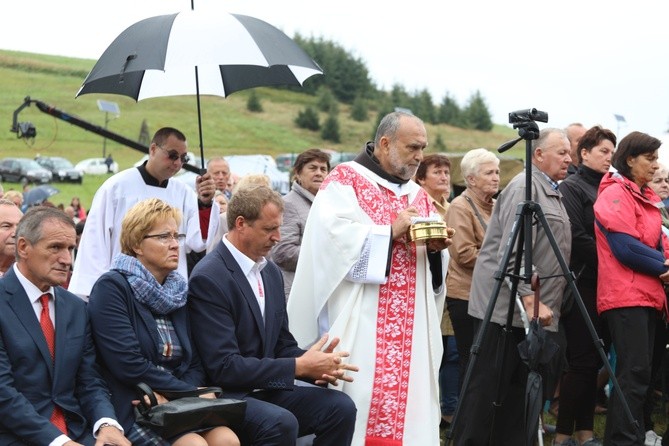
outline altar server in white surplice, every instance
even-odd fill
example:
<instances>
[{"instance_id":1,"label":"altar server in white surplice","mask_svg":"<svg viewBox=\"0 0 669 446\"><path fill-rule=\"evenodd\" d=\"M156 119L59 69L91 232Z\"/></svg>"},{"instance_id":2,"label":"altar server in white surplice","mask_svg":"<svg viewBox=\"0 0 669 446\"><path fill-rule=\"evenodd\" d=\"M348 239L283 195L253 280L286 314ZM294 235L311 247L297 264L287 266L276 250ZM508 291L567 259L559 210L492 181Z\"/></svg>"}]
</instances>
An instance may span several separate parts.
<instances>
[{"instance_id":1,"label":"altar server in white surplice","mask_svg":"<svg viewBox=\"0 0 669 446\"><path fill-rule=\"evenodd\" d=\"M354 383L342 382L339 388L351 396L358 409L353 445L439 445L440 406L439 401L438 372L442 354L440 323L445 297L444 275L448 260L448 240L429 241L427 245L410 242L407 236L412 217L427 217L436 212L427 193L412 181L427 145L427 135L423 122L411 114L395 112L384 117L378 128L374 143L370 142L355 160L336 166L323 183L314 201L308 217L293 285L288 302L290 329L302 347L313 344L323 332L341 338L341 349L351 352L350 361L360 366Z\"/></svg>"},{"instance_id":2,"label":"altar server in white surplice","mask_svg":"<svg viewBox=\"0 0 669 446\"><path fill-rule=\"evenodd\" d=\"M186 254L192 251L197 253L205 250L207 233L215 234L218 223L218 206L214 201L215 184L209 173L199 176L196 182L197 193L183 182L171 179L188 160L186 137L175 128L165 127L156 132L149 148L149 158L143 165L120 172L107 179L95 194L83 231L68 290L86 299L98 278L109 270L113 257L120 252L120 233L122 220L128 210L140 201L150 198L157 198L180 210L184 216L178 232L186 234L185 248L179 250L179 263L177 271L187 280L188 274Z\"/></svg>"}]
</instances>

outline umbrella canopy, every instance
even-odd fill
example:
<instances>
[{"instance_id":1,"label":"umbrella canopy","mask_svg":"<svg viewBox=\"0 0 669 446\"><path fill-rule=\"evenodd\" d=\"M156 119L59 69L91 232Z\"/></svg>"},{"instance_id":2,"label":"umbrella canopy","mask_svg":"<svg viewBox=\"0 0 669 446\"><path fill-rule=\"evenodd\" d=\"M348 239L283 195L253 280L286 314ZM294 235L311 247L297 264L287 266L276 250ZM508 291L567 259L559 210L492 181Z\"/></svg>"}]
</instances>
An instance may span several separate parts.
<instances>
[{"instance_id":1,"label":"umbrella canopy","mask_svg":"<svg viewBox=\"0 0 669 446\"><path fill-rule=\"evenodd\" d=\"M43 202L48 198L60 192L59 190L52 186L47 184L48 185L41 185L30 189L23 194L23 206L26 208L39 204Z\"/></svg>"},{"instance_id":2,"label":"umbrella canopy","mask_svg":"<svg viewBox=\"0 0 669 446\"><path fill-rule=\"evenodd\" d=\"M525 412L526 440L526 445L530 446L535 444L535 439L538 433L539 416L543 407L543 385L540 371L542 366L547 364L558 350L558 345L546 336L546 332L540 324L538 316L540 297L540 286L538 276L535 272L532 277L532 287L534 291L534 313L528 329L526 339L518 345L519 356L527 364L529 371L526 387Z\"/></svg>"},{"instance_id":3,"label":"umbrella canopy","mask_svg":"<svg viewBox=\"0 0 669 446\"><path fill-rule=\"evenodd\" d=\"M201 137L200 95L214 95L224 97L236 91L261 86L294 85L301 86L306 79L316 74L322 74L322 69L291 39L281 31L266 22L249 16L207 11L186 11L178 13L148 18L133 24L119 35L104 52L84 81L76 96L91 93L121 94L139 100L157 97L184 95L196 95L198 100L198 123Z\"/></svg>"}]
</instances>

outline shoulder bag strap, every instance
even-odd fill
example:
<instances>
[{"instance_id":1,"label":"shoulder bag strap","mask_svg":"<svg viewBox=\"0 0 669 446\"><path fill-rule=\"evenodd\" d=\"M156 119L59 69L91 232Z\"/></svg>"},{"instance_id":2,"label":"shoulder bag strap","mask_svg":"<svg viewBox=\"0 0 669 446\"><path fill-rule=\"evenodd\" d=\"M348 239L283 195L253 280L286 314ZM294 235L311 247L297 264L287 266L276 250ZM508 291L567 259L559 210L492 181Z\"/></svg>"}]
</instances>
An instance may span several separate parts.
<instances>
[{"instance_id":1,"label":"shoulder bag strap","mask_svg":"<svg viewBox=\"0 0 669 446\"><path fill-rule=\"evenodd\" d=\"M483 219L478 209L474 203L471 198L466 195L462 195L467 201L470 205L474 211L476 216L478 219L484 230L485 231L487 231L487 225Z\"/></svg>"}]
</instances>

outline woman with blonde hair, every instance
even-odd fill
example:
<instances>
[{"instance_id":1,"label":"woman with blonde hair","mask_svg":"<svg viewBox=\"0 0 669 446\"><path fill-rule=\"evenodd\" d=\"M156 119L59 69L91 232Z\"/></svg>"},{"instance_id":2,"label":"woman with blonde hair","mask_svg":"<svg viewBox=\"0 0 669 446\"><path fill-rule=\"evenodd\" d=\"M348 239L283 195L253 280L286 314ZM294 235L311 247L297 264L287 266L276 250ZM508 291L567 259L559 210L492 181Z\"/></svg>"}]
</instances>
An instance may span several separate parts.
<instances>
[{"instance_id":1,"label":"woman with blonde hair","mask_svg":"<svg viewBox=\"0 0 669 446\"><path fill-rule=\"evenodd\" d=\"M17 191L12 189L13 190L5 191L3 198L12 201L20 209L22 209L23 203L23 196L22 192Z\"/></svg>"},{"instance_id":2,"label":"woman with blonde hair","mask_svg":"<svg viewBox=\"0 0 669 446\"><path fill-rule=\"evenodd\" d=\"M192 391L205 384L205 374L196 350L191 343L191 332L186 304L187 296L187 281L176 271L185 235L177 233L182 213L159 199L148 199L139 202L131 208L123 218L120 237L121 251L113 260L111 270L100 277L93 287L88 305L92 329L104 375L108 383L116 413L129 439L135 445L214 446L236 446L240 444L236 434L228 427L217 427L206 431L186 433L176 438L163 438L149 429L136 424L132 402L136 399L135 388L141 381L152 388L167 391ZM155 392L159 404L167 401L165 397ZM215 398L212 393L202 398Z\"/></svg>"}]
</instances>

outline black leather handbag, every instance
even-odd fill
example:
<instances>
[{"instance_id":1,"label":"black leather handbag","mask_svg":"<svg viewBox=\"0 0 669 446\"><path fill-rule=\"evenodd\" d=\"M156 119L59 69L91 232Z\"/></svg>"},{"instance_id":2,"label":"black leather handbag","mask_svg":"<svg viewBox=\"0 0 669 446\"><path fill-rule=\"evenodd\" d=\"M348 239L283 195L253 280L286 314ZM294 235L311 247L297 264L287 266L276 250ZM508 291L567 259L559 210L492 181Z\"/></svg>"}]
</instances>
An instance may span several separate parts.
<instances>
[{"instance_id":1,"label":"black leather handbag","mask_svg":"<svg viewBox=\"0 0 669 446\"><path fill-rule=\"evenodd\" d=\"M234 429L240 426L244 419L246 410L246 401L242 400L226 398L219 398L223 390L219 387L209 387L192 391L171 391L155 390L169 400L167 403L158 404L152 389L144 383L138 383L137 388L139 403L135 409L137 423L142 426L151 429L163 438L167 439L190 432L197 432L220 426L226 426ZM197 395L212 393L216 394L217 399L201 398ZM149 404L145 399L145 395L149 399Z\"/></svg>"}]
</instances>

